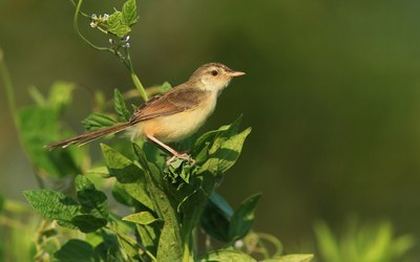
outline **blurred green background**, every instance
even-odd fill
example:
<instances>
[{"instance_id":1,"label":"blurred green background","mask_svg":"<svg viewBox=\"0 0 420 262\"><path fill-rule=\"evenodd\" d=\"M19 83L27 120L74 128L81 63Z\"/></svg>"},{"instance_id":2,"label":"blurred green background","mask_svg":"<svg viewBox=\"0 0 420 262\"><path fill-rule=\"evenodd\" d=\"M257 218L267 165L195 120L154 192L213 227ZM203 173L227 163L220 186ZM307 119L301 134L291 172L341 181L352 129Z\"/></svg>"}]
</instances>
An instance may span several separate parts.
<instances>
[{"instance_id":1,"label":"blurred green background","mask_svg":"<svg viewBox=\"0 0 420 262\"><path fill-rule=\"evenodd\" d=\"M182 83L197 66L208 62L217 61L246 72L246 77L234 81L221 97L217 110L201 131L215 128L236 118L240 113L244 113L244 125L253 126L253 132L246 144L242 157L219 189L235 206L249 194L260 191L264 194L258 209L256 225L257 230L272 232L280 238L288 251L311 251L313 247L313 224L321 218L338 230L352 214L364 221L390 220L398 233L410 233L420 239L420 190L420 44L419 1L271 0L260 1L240 0L158 0L140 0L139 5L141 18L131 37L132 54L137 72L146 86L159 84L166 80L174 84ZM35 84L44 93L55 79L78 83L74 105L64 120L81 132L80 121L89 113L92 102L92 90L101 89L110 97L114 88L125 91L131 88L130 80L125 68L112 55L97 52L84 44L72 30L73 7L69 1L0 0L0 45L4 51L17 92L19 105L29 104L28 87ZM0 171L0 194L22 200L21 191L36 186L31 169L20 148L2 88L0 92ZM86 1L85 12L111 12L112 6L120 6L122 1ZM95 31L88 36L99 41L102 36ZM89 30L88 21L82 20L82 29Z\"/></svg>"}]
</instances>

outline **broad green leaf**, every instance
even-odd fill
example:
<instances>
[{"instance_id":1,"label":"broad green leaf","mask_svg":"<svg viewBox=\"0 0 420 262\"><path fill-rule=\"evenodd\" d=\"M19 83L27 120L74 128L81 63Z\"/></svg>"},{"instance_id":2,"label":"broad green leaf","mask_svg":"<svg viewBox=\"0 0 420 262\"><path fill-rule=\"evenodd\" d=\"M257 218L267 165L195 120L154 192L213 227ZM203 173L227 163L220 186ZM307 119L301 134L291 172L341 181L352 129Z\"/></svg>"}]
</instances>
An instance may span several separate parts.
<instances>
[{"instance_id":1,"label":"broad green leaf","mask_svg":"<svg viewBox=\"0 0 420 262\"><path fill-rule=\"evenodd\" d=\"M49 219L53 219L60 220L66 222L70 222L75 215L79 212L80 208L76 201L66 196L60 192L53 191L51 190L43 189L41 190L25 191L24 194L25 197L32 207L44 217Z\"/></svg>"},{"instance_id":2,"label":"broad green leaf","mask_svg":"<svg viewBox=\"0 0 420 262\"><path fill-rule=\"evenodd\" d=\"M111 126L117 123L117 122L113 117L108 114L107 114L96 112L92 113L86 118L81 122L84 128L89 131L98 129Z\"/></svg>"},{"instance_id":3,"label":"broad green leaf","mask_svg":"<svg viewBox=\"0 0 420 262\"><path fill-rule=\"evenodd\" d=\"M229 242L229 234L230 220L233 214L233 210L231 207L222 196L215 192L210 196L207 204L203 214L201 217L201 225L204 230L211 236L217 240L225 242Z\"/></svg>"},{"instance_id":4,"label":"broad green leaf","mask_svg":"<svg viewBox=\"0 0 420 262\"><path fill-rule=\"evenodd\" d=\"M159 221L159 219L155 218L153 214L151 212L147 211L141 211L141 212L129 215L123 218L122 219L122 220L132 222L138 224L144 225L148 225L157 221Z\"/></svg>"},{"instance_id":5,"label":"broad green leaf","mask_svg":"<svg viewBox=\"0 0 420 262\"><path fill-rule=\"evenodd\" d=\"M138 21L137 8L136 0L127 0L124 4L122 8L122 12L123 20L125 25L131 26L137 22Z\"/></svg>"},{"instance_id":6,"label":"broad green leaf","mask_svg":"<svg viewBox=\"0 0 420 262\"><path fill-rule=\"evenodd\" d=\"M48 105L52 107L57 110L60 110L65 106L71 103L72 99L72 93L75 88L74 84L72 83L59 81L54 83L51 88L50 91L48 99Z\"/></svg>"},{"instance_id":7,"label":"broad green leaf","mask_svg":"<svg viewBox=\"0 0 420 262\"><path fill-rule=\"evenodd\" d=\"M112 189L112 196L113 196L115 200L124 205L129 206L134 206L136 201L134 198L129 195L122 184L117 181L116 181Z\"/></svg>"},{"instance_id":8,"label":"broad green leaf","mask_svg":"<svg viewBox=\"0 0 420 262\"><path fill-rule=\"evenodd\" d=\"M204 161L197 173L211 172L214 175L219 175L227 171L238 159L242 149L244 141L251 131L251 128L248 128L238 134L238 129L241 118L240 117L230 125L221 126L218 130L208 132L201 136L196 142L193 149L193 156L197 156L200 161L196 163L202 164L200 163Z\"/></svg>"},{"instance_id":9,"label":"broad green leaf","mask_svg":"<svg viewBox=\"0 0 420 262\"><path fill-rule=\"evenodd\" d=\"M266 259L261 262L264 262L311 262L314 256L313 254L289 254L291 255L277 256L275 257L270 259Z\"/></svg>"},{"instance_id":10,"label":"broad green leaf","mask_svg":"<svg viewBox=\"0 0 420 262\"><path fill-rule=\"evenodd\" d=\"M127 25L123 19L123 13L119 11L115 11L114 13L110 15L107 21L108 27L108 31L113 34L121 38L127 35L131 30L130 26Z\"/></svg>"},{"instance_id":11,"label":"broad green leaf","mask_svg":"<svg viewBox=\"0 0 420 262\"><path fill-rule=\"evenodd\" d=\"M238 250L228 249L222 249L220 250L212 251L205 256L205 257L200 260L202 262L257 262L257 260L256 260L250 256Z\"/></svg>"},{"instance_id":12,"label":"broad green leaf","mask_svg":"<svg viewBox=\"0 0 420 262\"><path fill-rule=\"evenodd\" d=\"M78 201L84 208L88 210L95 209L99 212L102 217L106 218L108 216L107 203L106 205L107 196L102 192L97 190L94 185L86 176L78 175L75 180Z\"/></svg>"},{"instance_id":13,"label":"broad green leaf","mask_svg":"<svg viewBox=\"0 0 420 262\"><path fill-rule=\"evenodd\" d=\"M59 260L57 261L64 262L89 262L94 261L94 251L92 246L88 243L84 241L77 239L71 239L65 243L54 255L54 257Z\"/></svg>"},{"instance_id":14,"label":"broad green leaf","mask_svg":"<svg viewBox=\"0 0 420 262\"><path fill-rule=\"evenodd\" d=\"M254 221L255 215L255 209L258 202L262 194L255 194L242 202L240 206L234 213L231 219L231 222L229 230L229 237L231 241L239 239L243 237L248 233L251 228Z\"/></svg>"},{"instance_id":15,"label":"broad green leaf","mask_svg":"<svg viewBox=\"0 0 420 262\"><path fill-rule=\"evenodd\" d=\"M117 113L122 121L127 121L130 119L131 115L131 114L127 107L125 103L124 98L120 91L117 89L115 89L114 92L114 108Z\"/></svg>"},{"instance_id":16,"label":"broad green leaf","mask_svg":"<svg viewBox=\"0 0 420 262\"><path fill-rule=\"evenodd\" d=\"M78 215L72 218L71 223L77 227L78 229L84 233L88 233L93 232L107 225L107 220L103 218L99 218L95 216L87 214L85 215Z\"/></svg>"},{"instance_id":17,"label":"broad green leaf","mask_svg":"<svg viewBox=\"0 0 420 262\"><path fill-rule=\"evenodd\" d=\"M180 234L180 224L176 209L171 202L167 194L163 189L164 185L159 183L163 183L162 175L158 168L152 163L148 162L142 150L137 144L133 144L134 149L139 159L139 161L145 171L149 191L152 199L156 207L156 211L161 219L163 220L163 226L161 230L157 251L157 260L164 262L181 261L183 248L181 246L182 242Z\"/></svg>"},{"instance_id":18,"label":"broad green leaf","mask_svg":"<svg viewBox=\"0 0 420 262\"><path fill-rule=\"evenodd\" d=\"M144 171L140 168L132 161L114 149L104 144L101 144L102 153L105 159L106 164L109 171L110 175L115 177L118 181L123 189L132 197L148 208L153 210L153 204L148 191L145 178Z\"/></svg>"}]
</instances>

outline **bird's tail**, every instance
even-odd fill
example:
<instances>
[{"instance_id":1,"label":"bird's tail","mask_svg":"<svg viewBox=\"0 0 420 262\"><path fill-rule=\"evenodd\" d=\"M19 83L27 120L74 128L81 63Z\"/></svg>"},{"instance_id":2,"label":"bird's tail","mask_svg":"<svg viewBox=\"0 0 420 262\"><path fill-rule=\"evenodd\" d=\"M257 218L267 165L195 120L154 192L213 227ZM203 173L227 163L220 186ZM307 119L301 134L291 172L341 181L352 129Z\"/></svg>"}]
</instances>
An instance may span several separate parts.
<instances>
[{"instance_id":1,"label":"bird's tail","mask_svg":"<svg viewBox=\"0 0 420 262\"><path fill-rule=\"evenodd\" d=\"M52 149L61 148L65 148L71 145L77 145L81 146L88 143L107 135L114 134L118 133L130 127L132 123L126 122L128 123L124 123L118 124L113 126L92 131L86 132L80 135L67 139L53 143L47 145L46 148L52 150Z\"/></svg>"}]
</instances>

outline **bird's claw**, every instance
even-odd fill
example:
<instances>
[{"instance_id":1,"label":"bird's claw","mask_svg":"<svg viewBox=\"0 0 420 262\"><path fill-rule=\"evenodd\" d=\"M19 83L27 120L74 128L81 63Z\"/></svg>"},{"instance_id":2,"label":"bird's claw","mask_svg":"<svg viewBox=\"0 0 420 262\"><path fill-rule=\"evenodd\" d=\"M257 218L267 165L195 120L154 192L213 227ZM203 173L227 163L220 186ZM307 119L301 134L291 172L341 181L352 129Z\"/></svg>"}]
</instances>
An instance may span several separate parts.
<instances>
[{"instance_id":1,"label":"bird's claw","mask_svg":"<svg viewBox=\"0 0 420 262\"><path fill-rule=\"evenodd\" d=\"M185 160L186 161L190 164L193 165L195 164L195 160L188 154L186 153L181 153L183 154L174 155L166 161L166 164L169 165L177 159Z\"/></svg>"}]
</instances>

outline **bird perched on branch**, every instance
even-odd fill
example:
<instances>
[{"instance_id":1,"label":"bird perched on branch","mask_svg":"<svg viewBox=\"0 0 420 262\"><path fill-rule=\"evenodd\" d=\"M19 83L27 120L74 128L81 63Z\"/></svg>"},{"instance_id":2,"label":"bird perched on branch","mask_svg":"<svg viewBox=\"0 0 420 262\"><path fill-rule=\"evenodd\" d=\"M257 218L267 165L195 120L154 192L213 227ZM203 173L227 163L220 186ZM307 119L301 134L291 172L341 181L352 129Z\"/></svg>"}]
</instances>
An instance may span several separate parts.
<instances>
[{"instance_id":1,"label":"bird perched on branch","mask_svg":"<svg viewBox=\"0 0 420 262\"><path fill-rule=\"evenodd\" d=\"M118 133L122 131L126 131L130 134L132 138L144 137L169 152L173 157L191 161L191 157L187 154L178 152L166 143L179 141L191 135L201 127L214 110L216 105L217 99L222 90L229 85L232 78L244 75L245 72L235 71L224 65L219 63L210 63L201 66L192 74L188 81L177 86L161 96L154 97L138 108L133 114L128 122L117 124L113 126L93 131L87 132L77 136L47 145L48 149L65 148L71 145L78 145L80 146L107 135Z\"/></svg>"}]
</instances>

